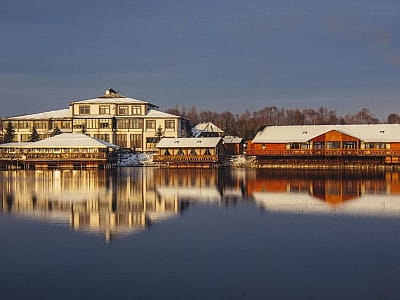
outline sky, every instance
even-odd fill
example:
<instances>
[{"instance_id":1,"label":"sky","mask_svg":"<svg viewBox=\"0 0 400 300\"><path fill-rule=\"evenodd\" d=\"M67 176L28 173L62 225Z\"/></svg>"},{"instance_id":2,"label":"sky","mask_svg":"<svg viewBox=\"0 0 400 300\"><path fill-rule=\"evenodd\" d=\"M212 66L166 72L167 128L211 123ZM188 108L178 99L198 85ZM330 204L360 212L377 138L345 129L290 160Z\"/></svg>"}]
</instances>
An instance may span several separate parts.
<instances>
[{"instance_id":1,"label":"sky","mask_svg":"<svg viewBox=\"0 0 400 300\"><path fill-rule=\"evenodd\" d=\"M1 104L0 113L2 117L66 108L69 102L100 96L110 87L129 97L149 101L165 109L179 105L196 106L200 109L241 113L247 109L253 111L269 106L284 108L317 108L324 106L341 114L354 113L365 107L384 121L389 113L400 113L400 0L247 0L217 0L213 1L195 0L118 0L110 1L70 0L66 1L48 0L0 0L0 100Z\"/></svg>"}]
</instances>

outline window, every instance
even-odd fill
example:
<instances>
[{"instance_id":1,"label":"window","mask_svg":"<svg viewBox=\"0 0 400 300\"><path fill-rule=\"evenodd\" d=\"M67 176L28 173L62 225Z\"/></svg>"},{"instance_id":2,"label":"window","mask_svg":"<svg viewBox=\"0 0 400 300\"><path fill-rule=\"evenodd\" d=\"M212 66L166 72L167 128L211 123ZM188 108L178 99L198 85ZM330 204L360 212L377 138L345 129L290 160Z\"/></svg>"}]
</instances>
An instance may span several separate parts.
<instances>
[{"instance_id":1,"label":"window","mask_svg":"<svg viewBox=\"0 0 400 300\"><path fill-rule=\"evenodd\" d=\"M71 121L62 121L61 124L61 128L64 129L70 129L71 127Z\"/></svg>"},{"instance_id":2,"label":"window","mask_svg":"<svg viewBox=\"0 0 400 300\"><path fill-rule=\"evenodd\" d=\"M19 124L19 129L28 129L32 128L32 126L31 122L27 121L20 121Z\"/></svg>"},{"instance_id":3,"label":"window","mask_svg":"<svg viewBox=\"0 0 400 300\"><path fill-rule=\"evenodd\" d=\"M155 130L156 126L156 121L154 120L146 120L146 129L151 129Z\"/></svg>"},{"instance_id":4,"label":"window","mask_svg":"<svg viewBox=\"0 0 400 300\"><path fill-rule=\"evenodd\" d=\"M81 129L85 127L85 120L83 119L76 119L72 122L74 122L73 124L73 128L76 129Z\"/></svg>"},{"instance_id":5,"label":"window","mask_svg":"<svg viewBox=\"0 0 400 300\"><path fill-rule=\"evenodd\" d=\"M132 121L132 128L135 129L143 129L143 119L132 118L134 119L130 120Z\"/></svg>"},{"instance_id":6,"label":"window","mask_svg":"<svg viewBox=\"0 0 400 300\"><path fill-rule=\"evenodd\" d=\"M316 149L323 149L324 147L324 143L322 142L314 142L313 144L313 148Z\"/></svg>"},{"instance_id":7,"label":"window","mask_svg":"<svg viewBox=\"0 0 400 300\"><path fill-rule=\"evenodd\" d=\"M164 155L169 156L170 156L170 153L168 149L166 149L164 153Z\"/></svg>"},{"instance_id":8,"label":"window","mask_svg":"<svg viewBox=\"0 0 400 300\"><path fill-rule=\"evenodd\" d=\"M123 147L127 147L127 135L125 134L117 134L117 141L116 141L118 146Z\"/></svg>"},{"instance_id":9,"label":"window","mask_svg":"<svg viewBox=\"0 0 400 300\"><path fill-rule=\"evenodd\" d=\"M384 149L386 148L386 144L384 143L366 143L365 146L366 149Z\"/></svg>"},{"instance_id":10,"label":"window","mask_svg":"<svg viewBox=\"0 0 400 300\"><path fill-rule=\"evenodd\" d=\"M109 134L94 134L94 137L98 139L102 140L106 142L110 142L109 138Z\"/></svg>"},{"instance_id":11,"label":"window","mask_svg":"<svg viewBox=\"0 0 400 300\"><path fill-rule=\"evenodd\" d=\"M165 129L168 129L175 130L175 120L165 120Z\"/></svg>"},{"instance_id":12,"label":"window","mask_svg":"<svg viewBox=\"0 0 400 300\"><path fill-rule=\"evenodd\" d=\"M327 142L326 143L326 147L329 149L340 149L340 142L338 141L329 141Z\"/></svg>"},{"instance_id":13,"label":"window","mask_svg":"<svg viewBox=\"0 0 400 300\"><path fill-rule=\"evenodd\" d=\"M129 113L129 107L127 106L119 106L118 109L118 114L121 115L128 115Z\"/></svg>"},{"instance_id":14,"label":"window","mask_svg":"<svg viewBox=\"0 0 400 300\"><path fill-rule=\"evenodd\" d=\"M132 106L132 115L141 115L141 107L139 106Z\"/></svg>"},{"instance_id":15,"label":"window","mask_svg":"<svg viewBox=\"0 0 400 300\"><path fill-rule=\"evenodd\" d=\"M130 120L125 118L126 119L118 119L117 122L117 128L120 129L126 129L130 128Z\"/></svg>"},{"instance_id":16,"label":"window","mask_svg":"<svg viewBox=\"0 0 400 300\"><path fill-rule=\"evenodd\" d=\"M354 141L344 141L343 144L343 148L346 149L355 149L356 147L356 142Z\"/></svg>"},{"instance_id":17,"label":"window","mask_svg":"<svg viewBox=\"0 0 400 300\"><path fill-rule=\"evenodd\" d=\"M130 139L130 147L133 148L142 148L142 135L140 134L131 134Z\"/></svg>"},{"instance_id":18,"label":"window","mask_svg":"<svg viewBox=\"0 0 400 300\"><path fill-rule=\"evenodd\" d=\"M108 105L100 105L99 108L99 114L107 115L110 114L110 106Z\"/></svg>"},{"instance_id":19,"label":"window","mask_svg":"<svg viewBox=\"0 0 400 300\"><path fill-rule=\"evenodd\" d=\"M99 122L99 127L100 129L111 128L111 120L109 119L100 119Z\"/></svg>"},{"instance_id":20,"label":"window","mask_svg":"<svg viewBox=\"0 0 400 300\"><path fill-rule=\"evenodd\" d=\"M146 144L147 148L155 148L155 146L158 142L157 138L151 137L150 138L146 138Z\"/></svg>"},{"instance_id":21,"label":"window","mask_svg":"<svg viewBox=\"0 0 400 300\"><path fill-rule=\"evenodd\" d=\"M184 155L184 153L182 149L179 149L177 153L177 155Z\"/></svg>"},{"instance_id":22,"label":"window","mask_svg":"<svg viewBox=\"0 0 400 300\"><path fill-rule=\"evenodd\" d=\"M98 120L96 119L87 119L86 122L86 128L91 129L96 129L98 126Z\"/></svg>"},{"instance_id":23,"label":"window","mask_svg":"<svg viewBox=\"0 0 400 300\"><path fill-rule=\"evenodd\" d=\"M191 149L190 154L191 155L197 155L196 150L195 149Z\"/></svg>"},{"instance_id":24,"label":"window","mask_svg":"<svg viewBox=\"0 0 400 300\"><path fill-rule=\"evenodd\" d=\"M44 121L35 121L34 124L37 130L38 129L47 129L48 122Z\"/></svg>"},{"instance_id":25,"label":"window","mask_svg":"<svg viewBox=\"0 0 400 300\"><path fill-rule=\"evenodd\" d=\"M148 137L147 139L146 137L146 142L149 143L157 144L156 143L158 142L157 138L153 137Z\"/></svg>"},{"instance_id":26,"label":"window","mask_svg":"<svg viewBox=\"0 0 400 300\"><path fill-rule=\"evenodd\" d=\"M210 150L209 148L206 148L204 154L205 155L211 155Z\"/></svg>"},{"instance_id":27,"label":"window","mask_svg":"<svg viewBox=\"0 0 400 300\"><path fill-rule=\"evenodd\" d=\"M89 115L90 113L90 106L88 105L80 105L79 108L79 114L82 115Z\"/></svg>"},{"instance_id":28,"label":"window","mask_svg":"<svg viewBox=\"0 0 400 300\"><path fill-rule=\"evenodd\" d=\"M21 142L28 142L31 136L30 134L21 134L20 138L21 136Z\"/></svg>"}]
</instances>

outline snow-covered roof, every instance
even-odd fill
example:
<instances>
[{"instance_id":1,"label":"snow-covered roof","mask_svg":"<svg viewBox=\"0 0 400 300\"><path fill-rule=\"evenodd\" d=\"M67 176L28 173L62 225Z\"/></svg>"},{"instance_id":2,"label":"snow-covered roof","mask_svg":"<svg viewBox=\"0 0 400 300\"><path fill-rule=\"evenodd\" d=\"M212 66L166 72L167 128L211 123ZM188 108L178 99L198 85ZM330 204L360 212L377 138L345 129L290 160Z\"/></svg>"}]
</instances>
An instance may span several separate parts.
<instances>
[{"instance_id":1,"label":"snow-covered roof","mask_svg":"<svg viewBox=\"0 0 400 300\"><path fill-rule=\"evenodd\" d=\"M192 128L192 133L194 137L198 137L203 133L205 132L210 133L221 133L225 132L211 122L203 122L198 124Z\"/></svg>"},{"instance_id":2,"label":"snow-covered roof","mask_svg":"<svg viewBox=\"0 0 400 300\"><path fill-rule=\"evenodd\" d=\"M72 112L71 108L66 108L68 109L63 109L38 113L26 115L22 115L9 118L12 119L17 120L20 119L47 119L54 118L52 119L71 118L72 116Z\"/></svg>"},{"instance_id":3,"label":"snow-covered roof","mask_svg":"<svg viewBox=\"0 0 400 300\"><path fill-rule=\"evenodd\" d=\"M157 143L156 148L215 148L221 140L223 138L219 137L207 137L205 138L162 138L158 144Z\"/></svg>"},{"instance_id":4,"label":"snow-covered roof","mask_svg":"<svg viewBox=\"0 0 400 300\"><path fill-rule=\"evenodd\" d=\"M347 201L335 206L329 205L325 202L318 199L307 193L273 193L257 192L253 194L255 202L267 211L274 211L301 214L319 214L352 215L393 216L400 216L400 204L399 197L395 195L387 195L383 194L377 195L364 195L361 197L354 200Z\"/></svg>"},{"instance_id":5,"label":"snow-covered roof","mask_svg":"<svg viewBox=\"0 0 400 300\"><path fill-rule=\"evenodd\" d=\"M146 117L157 118L180 118L180 116L175 115L153 109L151 109L147 112Z\"/></svg>"},{"instance_id":6,"label":"snow-covered roof","mask_svg":"<svg viewBox=\"0 0 400 300\"><path fill-rule=\"evenodd\" d=\"M359 125L309 125L287 126L268 126L258 132L253 141L253 143L281 143L294 142L303 143L332 130L335 130L358 139L365 142L400 142L400 124L363 124Z\"/></svg>"},{"instance_id":7,"label":"snow-covered roof","mask_svg":"<svg viewBox=\"0 0 400 300\"><path fill-rule=\"evenodd\" d=\"M0 145L0 148L118 148L118 146L106 142L83 134L77 133L64 133L58 135L41 140L36 142L20 143L12 143L4 144Z\"/></svg>"},{"instance_id":8,"label":"snow-covered roof","mask_svg":"<svg viewBox=\"0 0 400 300\"><path fill-rule=\"evenodd\" d=\"M224 143L227 144L231 144L229 143L236 144L241 143L243 139L241 137L233 136L225 136L223 139Z\"/></svg>"},{"instance_id":9,"label":"snow-covered roof","mask_svg":"<svg viewBox=\"0 0 400 300\"><path fill-rule=\"evenodd\" d=\"M150 104L149 102L137 99L121 96L119 97L98 97L89 99L74 101L71 102L71 104Z\"/></svg>"}]
</instances>

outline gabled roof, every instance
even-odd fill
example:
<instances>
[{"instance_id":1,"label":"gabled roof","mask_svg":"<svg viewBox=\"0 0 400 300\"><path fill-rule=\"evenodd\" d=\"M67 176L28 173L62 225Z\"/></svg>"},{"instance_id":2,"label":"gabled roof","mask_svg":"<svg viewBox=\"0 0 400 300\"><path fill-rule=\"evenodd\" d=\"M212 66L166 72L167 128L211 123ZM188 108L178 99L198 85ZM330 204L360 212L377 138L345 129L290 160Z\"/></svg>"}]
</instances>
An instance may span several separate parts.
<instances>
[{"instance_id":1,"label":"gabled roof","mask_svg":"<svg viewBox=\"0 0 400 300\"><path fill-rule=\"evenodd\" d=\"M198 124L192 128L192 133L194 137L198 137L203 133L205 132L210 133L223 133L224 131L211 122L203 122Z\"/></svg>"},{"instance_id":2,"label":"gabled roof","mask_svg":"<svg viewBox=\"0 0 400 300\"><path fill-rule=\"evenodd\" d=\"M221 140L223 138L219 137L209 137L205 138L162 138L160 142L156 145L156 148L212 148L216 147Z\"/></svg>"},{"instance_id":3,"label":"gabled roof","mask_svg":"<svg viewBox=\"0 0 400 300\"><path fill-rule=\"evenodd\" d=\"M142 100L126 97L120 94L114 90L112 89L108 89L104 95L98 97L81 100L73 101L70 102L70 104L147 104L153 107L157 107L157 106L149 102Z\"/></svg>"},{"instance_id":4,"label":"gabled roof","mask_svg":"<svg viewBox=\"0 0 400 300\"><path fill-rule=\"evenodd\" d=\"M0 148L111 148L118 148L118 146L106 142L83 134L77 133L64 133L58 135L41 140L36 142L14 143L9 143L0 145Z\"/></svg>"},{"instance_id":5,"label":"gabled roof","mask_svg":"<svg viewBox=\"0 0 400 300\"><path fill-rule=\"evenodd\" d=\"M31 120L40 119L47 119L54 118L52 119L71 118L72 116L72 112L71 108L66 108L68 109L63 109L50 111L32 114L26 115L22 115L8 118L11 119L15 120L22 119L33 119Z\"/></svg>"},{"instance_id":6,"label":"gabled roof","mask_svg":"<svg viewBox=\"0 0 400 300\"><path fill-rule=\"evenodd\" d=\"M268 126L258 132L253 141L253 143L285 143L289 142L304 143L318 136L333 130L349 135L365 142L400 142L400 124L363 124L359 125L309 125L287 126Z\"/></svg>"}]
</instances>

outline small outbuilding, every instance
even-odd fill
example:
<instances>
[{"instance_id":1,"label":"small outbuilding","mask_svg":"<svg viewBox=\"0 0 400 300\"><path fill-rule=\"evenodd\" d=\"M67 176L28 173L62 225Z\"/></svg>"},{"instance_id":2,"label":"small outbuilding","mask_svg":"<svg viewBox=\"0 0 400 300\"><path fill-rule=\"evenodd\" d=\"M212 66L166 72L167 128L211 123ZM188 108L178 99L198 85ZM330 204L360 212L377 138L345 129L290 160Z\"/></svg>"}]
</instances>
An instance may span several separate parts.
<instances>
[{"instance_id":1,"label":"small outbuilding","mask_svg":"<svg viewBox=\"0 0 400 300\"><path fill-rule=\"evenodd\" d=\"M233 136L227 136L223 137L224 152L225 154L234 155L238 155L243 154L243 140L241 137Z\"/></svg>"},{"instance_id":2,"label":"small outbuilding","mask_svg":"<svg viewBox=\"0 0 400 300\"><path fill-rule=\"evenodd\" d=\"M206 138L164 138L155 146L158 150L158 154L153 156L153 161L165 164L165 165L183 167L195 167L199 166L204 167L209 167L218 166L222 160L223 152L222 137L208 137Z\"/></svg>"}]
</instances>

